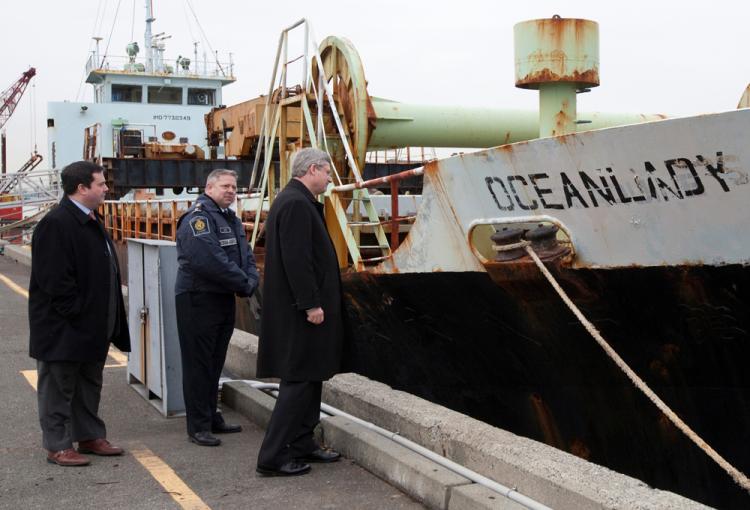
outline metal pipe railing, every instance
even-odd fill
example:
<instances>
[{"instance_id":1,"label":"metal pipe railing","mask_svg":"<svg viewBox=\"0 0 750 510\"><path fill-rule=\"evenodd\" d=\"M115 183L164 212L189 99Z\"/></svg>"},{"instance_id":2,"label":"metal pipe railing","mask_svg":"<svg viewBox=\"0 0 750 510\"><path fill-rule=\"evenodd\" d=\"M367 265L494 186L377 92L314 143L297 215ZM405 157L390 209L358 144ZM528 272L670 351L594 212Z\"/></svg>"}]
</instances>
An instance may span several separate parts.
<instances>
[{"instance_id":1,"label":"metal pipe railing","mask_svg":"<svg viewBox=\"0 0 750 510\"><path fill-rule=\"evenodd\" d=\"M394 174L378 178L365 181L359 181L349 184L332 187L331 192L339 193L359 189L375 187L382 184L390 184L391 196L391 217L389 221L391 227L390 240L390 247L391 253L397 249L400 243L399 233L399 224L404 221L410 220L412 217L401 217L399 214L399 198L398 189L400 180L407 178L423 175L424 171L423 167L407 170ZM380 222L381 225L386 222ZM382 257L384 259L389 257Z\"/></svg>"},{"instance_id":2,"label":"metal pipe railing","mask_svg":"<svg viewBox=\"0 0 750 510\"><path fill-rule=\"evenodd\" d=\"M357 189L368 188L372 188L382 184L387 184L393 181L399 181L411 177L423 175L424 171L424 167L421 167L413 169L407 170L394 174L386 176L365 181L359 181L348 184L331 187L329 191L338 193L342 192L351 191Z\"/></svg>"}]
</instances>

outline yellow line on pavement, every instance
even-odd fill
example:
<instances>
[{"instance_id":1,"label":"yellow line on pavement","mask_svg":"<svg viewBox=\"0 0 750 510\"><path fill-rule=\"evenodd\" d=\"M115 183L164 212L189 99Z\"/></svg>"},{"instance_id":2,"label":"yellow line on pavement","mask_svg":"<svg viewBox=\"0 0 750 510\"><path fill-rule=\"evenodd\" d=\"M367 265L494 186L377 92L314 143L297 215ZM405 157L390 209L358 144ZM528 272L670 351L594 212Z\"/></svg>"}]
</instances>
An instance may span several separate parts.
<instances>
[{"instance_id":1,"label":"yellow line on pavement","mask_svg":"<svg viewBox=\"0 0 750 510\"><path fill-rule=\"evenodd\" d=\"M0 274L0 280L8 286L12 290L22 296L28 299L28 291L22 287L18 285L9 278L2 274Z\"/></svg>"},{"instance_id":2,"label":"yellow line on pavement","mask_svg":"<svg viewBox=\"0 0 750 510\"><path fill-rule=\"evenodd\" d=\"M188 510L210 510L210 507L203 502L198 495L193 492L165 462L143 445L139 445L131 448L131 453L136 459L182 508Z\"/></svg>"},{"instance_id":3,"label":"yellow line on pavement","mask_svg":"<svg viewBox=\"0 0 750 510\"><path fill-rule=\"evenodd\" d=\"M38 377L37 370L32 369L30 370L25 370L19 371L22 375L32 387L36 392L37 388Z\"/></svg>"},{"instance_id":4,"label":"yellow line on pavement","mask_svg":"<svg viewBox=\"0 0 750 510\"><path fill-rule=\"evenodd\" d=\"M128 357L112 345L109 350L108 355L115 360L116 364L106 365L107 368L122 366L126 366L128 361Z\"/></svg>"}]
</instances>

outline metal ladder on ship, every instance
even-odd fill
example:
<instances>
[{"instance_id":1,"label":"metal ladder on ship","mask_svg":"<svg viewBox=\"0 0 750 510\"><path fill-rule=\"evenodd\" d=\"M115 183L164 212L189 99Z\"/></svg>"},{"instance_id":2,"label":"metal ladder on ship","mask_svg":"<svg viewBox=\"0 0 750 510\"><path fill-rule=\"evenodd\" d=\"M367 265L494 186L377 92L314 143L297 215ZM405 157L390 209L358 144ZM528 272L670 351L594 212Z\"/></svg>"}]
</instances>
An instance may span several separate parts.
<instances>
[{"instance_id":1,"label":"metal ladder on ship","mask_svg":"<svg viewBox=\"0 0 750 510\"><path fill-rule=\"evenodd\" d=\"M357 183L364 182L351 150L350 142L343 127L331 86L325 79L319 79L317 86L312 79L308 80L309 68L314 58L320 69L324 67L309 21L303 18L282 31L277 50L276 61L272 75L261 125L258 147L263 149L256 151L250 182L252 187L259 166L261 151L266 155L261 175L261 198L257 208L255 221L250 242L254 248L259 228L259 222L270 169L270 161L277 129L281 121L282 103L295 99L282 99L272 121L270 117L271 101L277 76L282 93L286 90L287 66L298 59L287 61L288 34L297 27L305 26L302 83L306 90L310 89L318 106L318 112L322 111L325 100L332 112L337 133L346 153L346 159ZM377 263L390 257L392 252L383 225L373 204L369 191L365 188L355 189L351 199L353 218L349 220L339 197L335 194L326 194L333 204L338 221L342 228L349 253L355 266L359 266ZM310 140L313 147L318 147L329 153L322 115L318 114L316 130L306 100L301 100L300 104ZM360 240L362 227L372 227L377 245L361 245ZM381 256L364 259L361 254L362 250L379 250ZM332 169L339 184L343 184L338 170L332 164ZM362 222L360 204L364 207L367 220Z\"/></svg>"},{"instance_id":2,"label":"metal ladder on ship","mask_svg":"<svg viewBox=\"0 0 750 510\"><path fill-rule=\"evenodd\" d=\"M364 265L373 264L383 261L391 256L391 248L382 223L373 203L371 196L367 188L362 188L353 190L353 195L351 199L352 209L352 219L347 219L346 224L352 232L355 242L355 246L350 246L349 249L352 253L352 248L356 248L356 252L351 254L354 259L355 254ZM362 245L360 241L362 233L361 228L372 227L377 245ZM380 251L380 256L367 258L362 258L362 250ZM366 220L363 220L360 206L364 207L366 215Z\"/></svg>"}]
</instances>

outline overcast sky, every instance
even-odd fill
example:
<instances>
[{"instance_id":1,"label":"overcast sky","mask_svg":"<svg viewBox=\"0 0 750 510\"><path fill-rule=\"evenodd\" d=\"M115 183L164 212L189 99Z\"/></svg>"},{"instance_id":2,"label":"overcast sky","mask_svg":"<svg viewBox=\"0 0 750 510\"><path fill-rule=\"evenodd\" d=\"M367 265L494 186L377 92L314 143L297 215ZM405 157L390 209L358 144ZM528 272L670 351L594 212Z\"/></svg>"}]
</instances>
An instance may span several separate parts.
<instances>
[{"instance_id":1,"label":"overcast sky","mask_svg":"<svg viewBox=\"0 0 750 510\"><path fill-rule=\"evenodd\" d=\"M232 51L238 81L224 89L224 103L230 105L267 92L280 30L302 17L310 19L319 42L328 34L349 38L361 55L371 95L412 103L537 109L537 93L514 88L513 25L517 22L556 15L589 19L599 22L601 86L578 98L580 111L627 111L686 115L734 109L750 79L750 59L747 55L750 3L717 0L647 1L522 1L510 2L467 0L428 3L390 0L360 2L331 0L305 1L189 0L210 43L224 61ZM8 87L32 64L38 73L7 126L9 171L15 171L30 155L34 139L31 118L35 119L38 152L46 155L46 107L47 101L92 100L91 85L81 84L93 34L103 37L102 51L112 30L109 55L125 55L124 46L133 38L143 47L145 0L120 0L116 24L112 24L118 0L28 0L4 3L0 39L3 61L0 71L0 91ZM205 43L186 0L153 0L156 20L153 31L171 34L165 57L173 60L178 54L192 56L194 39ZM301 43L290 51L290 58L302 52Z\"/></svg>"}]
</instances>

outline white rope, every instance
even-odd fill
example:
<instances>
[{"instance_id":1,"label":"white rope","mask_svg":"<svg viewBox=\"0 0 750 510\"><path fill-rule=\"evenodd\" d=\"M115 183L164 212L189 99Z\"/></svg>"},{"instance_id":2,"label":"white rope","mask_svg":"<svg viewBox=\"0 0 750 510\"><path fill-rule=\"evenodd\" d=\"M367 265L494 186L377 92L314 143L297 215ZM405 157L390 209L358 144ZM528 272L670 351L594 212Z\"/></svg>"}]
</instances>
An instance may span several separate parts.
<instances>
[{"instance_id":1,"label":"white rope","mask_svg":"<svg viewBox=\"0 0 750 510\"><path fill-rule=\"evenodd\" d=\"M492 245L493 250L499 252L510 251L529 246L531 243L525 240L518 241L520 242L504 245Z\"/></svg>"},{"instance_id":2,"label":"white rope","mask_svg":"<svg viewBox=\"0 0 750 510\"><path fill-rule=\"evenodd\" d=\"M604 339L592 323L588 321L567 295L544 265L531 247L526 245L525 249L541 271L565 303L608 355L628 377L670 420L678 428L732 477L734 481L750 493L750 479L740 471L730 464L698 435L667 406L625 362Z\"/></svg>"}]
</instances>

